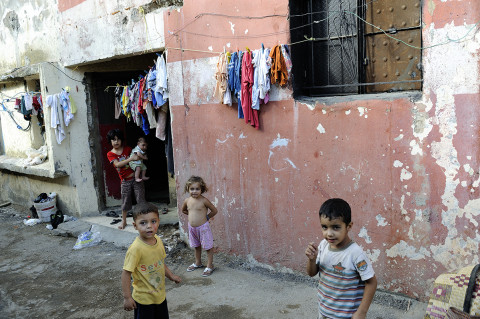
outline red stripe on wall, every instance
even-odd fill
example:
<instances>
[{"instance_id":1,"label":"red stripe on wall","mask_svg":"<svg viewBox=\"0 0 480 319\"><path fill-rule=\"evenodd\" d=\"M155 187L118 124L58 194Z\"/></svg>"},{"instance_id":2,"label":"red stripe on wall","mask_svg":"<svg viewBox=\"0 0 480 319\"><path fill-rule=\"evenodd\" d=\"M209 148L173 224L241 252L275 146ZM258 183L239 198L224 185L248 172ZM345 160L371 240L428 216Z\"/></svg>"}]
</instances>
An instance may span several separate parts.
<instances>
[{"instance_id":1,"label":"red stripe on wall","mask_svg":"<svg viewBox=\"0 0 480 319\"><path fill-rule=\"evenodd\" d=\"M85 0L58 0L58 7L60 12L63 12L81 3L87 1Z\"/></svg>"}]
</instances>

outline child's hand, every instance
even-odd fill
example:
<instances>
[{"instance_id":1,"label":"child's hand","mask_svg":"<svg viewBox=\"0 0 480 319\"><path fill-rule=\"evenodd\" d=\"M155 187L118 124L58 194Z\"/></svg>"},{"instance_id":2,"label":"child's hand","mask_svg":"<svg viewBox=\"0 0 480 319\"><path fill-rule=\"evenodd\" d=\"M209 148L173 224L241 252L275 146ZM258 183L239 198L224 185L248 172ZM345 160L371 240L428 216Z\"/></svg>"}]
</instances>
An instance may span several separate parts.
<instances>
[{"instance_id":1,"label":"child's hand","mask_svg":"<svg viewBox=\"0 0 480 319\"><path fill-rule=\"evenodd\" d=\"M136 161L140 159L138 155L136 154L138 153L134 153L130 158L132 161Z\"/></svg>"},{"instance_id":2,"label":"child's hand","mask_svg":"<svg viewBox=\"0 0 480 319\"><path fill-rule=\"evenodd\" d=\"M171 280L178 284L179 283L183 280L180 279L182 278L176 275L172 275L172 276Z\"/></svg>"},{"instance_id":3,"label":"child's hand","mask_svg":"<svg viewBox=\"0 0 480 319\"><path fill-rule=\"evenodd\" d=\"M315 246L313 242L312 242L310 243L309 243L306 249L305 253L307 257L311 260L315 260L316 259L318 254L318 250L316 246Z\"/></svg>"},{"instance_id":4,"label":"child's hand","mask_svg":"<svg viewBox=\"0 0 480 319\"><path fill-rule=\"evenodd\" d=\"M136 304L133 298L131 296L127 298L124 298L124 310L129 311L130 311L136 308Z\"/></svg>"}]
</instances>

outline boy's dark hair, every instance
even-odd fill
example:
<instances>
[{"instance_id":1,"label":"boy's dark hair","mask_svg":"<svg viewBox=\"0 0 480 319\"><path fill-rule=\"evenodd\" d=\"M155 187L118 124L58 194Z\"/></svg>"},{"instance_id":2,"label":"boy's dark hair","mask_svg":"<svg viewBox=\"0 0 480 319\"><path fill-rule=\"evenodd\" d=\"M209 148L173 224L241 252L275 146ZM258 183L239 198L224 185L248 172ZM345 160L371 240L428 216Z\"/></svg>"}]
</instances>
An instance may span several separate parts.
<instances>
[{"instance_id":1,"label":"boy's dark hair","mask_svg":"<svg viewBox=\"0 0 480 319\"><path fill-rule=\"evenodd\" d=\"M148 144L148 143L145 137L139 137L137 143L143 142L144 143Z\"/></svg>"},{"instance_id":2,"label":"boy's dark hair","mask_svg":"<svg viewBox=\"0 0 480 319\"><path fill-rule=\"evenodd\" d=\"M206 184L202 178L201 177L192 175L187 181L184 188L184 192L187 193L189 192L189 189L191 185L195 183L199 183L201 189L201 193L204 193L208 191L208 188Z\"/></svg>"},{"instance_id":3,"label":"boy's dark hair","mask_svg":"<svg viewBox=\"0 0 480 319\"><path fill-rule=\"evenodd\" d=\"M319 217L324 216L330 220L340 218L342 218L343 222L348 226L351 222L351 209L349 204L345 200L338 198L329 199L322 204L319 211Z\"/></svg>"},{"instance_id":4,"label":"boy's dark hair","mask_svg":"<svg viewBox=\"0 0 480 319\"><path fill-rule=\"evenodd\" d=\"M158 217L159 215L158 208L154 205L150 203L146 202L142 202L144 203L137 204L134 209L133 214L133 220L135 221L138 217L138 216L150 213L156 213Z\"/></svg>"},{"instance_id":5,"label":"boy's dark hair","mask_svg":"<svg viewBox=\"0 0 480 319\"><path fill-rule=\"evenodd\" d=\"M124 136L122 130L118 129L113 129L109 131L106 136L108 141L110 142L116 138L114 137L116 137L123 142L124 140Z\"/></svg>"}]
</instances>

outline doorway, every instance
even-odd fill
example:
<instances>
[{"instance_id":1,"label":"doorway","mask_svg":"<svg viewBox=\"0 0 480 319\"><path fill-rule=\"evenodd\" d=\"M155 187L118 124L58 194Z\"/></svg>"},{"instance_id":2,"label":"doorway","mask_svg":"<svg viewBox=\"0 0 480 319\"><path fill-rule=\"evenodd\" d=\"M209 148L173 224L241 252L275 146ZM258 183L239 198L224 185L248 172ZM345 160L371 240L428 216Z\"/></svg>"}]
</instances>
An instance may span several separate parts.
<instances>
[{"instance_id":1,"label":"doorway","mask_svg":"<svg viewBox=\"0 0 480 319\"><path fill-rule=\"evenodd\" d=\"M137 69L120 71L111 71L102 64L102 68L92 68L105 72L92 72L86 73L86 77L91 80L91 103L98 122L99 146L100 152L96 153L102 158L97 162L102 164L102 170L98 172L98 185L101 189L106 207L117 206L121 203L120 182L116 169L108 162L107 154L112 148L105 135L112 129L121 129L124 133L124 143L132 148L136 146L139 137L145 137L148 144L147 154L149 159L144 162L147 167L147 175L151 178L145 182L146 200L150 202L170 204L170 195L169 178L167 168L167 160L165 150L165 142L155 137L155 128L147 134L132 121L128 121L123 114L115 120L115 90L114 86L131 84L132 80L138 81L139 75L145 75L144 69L139 69L137 63ZM148 66L153 64L153 56L144 57L144 68L148 70ZM166 125L170 125L169 120Z\"/></svg>"}]
</instances>

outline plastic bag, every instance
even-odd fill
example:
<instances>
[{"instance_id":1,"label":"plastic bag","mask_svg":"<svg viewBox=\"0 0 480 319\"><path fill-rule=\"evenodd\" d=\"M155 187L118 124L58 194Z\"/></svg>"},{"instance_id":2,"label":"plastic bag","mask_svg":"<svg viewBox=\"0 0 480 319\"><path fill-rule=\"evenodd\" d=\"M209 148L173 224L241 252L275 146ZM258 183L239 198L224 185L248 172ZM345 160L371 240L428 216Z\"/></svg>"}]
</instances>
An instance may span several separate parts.
<instances>
[{"instance_id":1,"label":"plastic bag","mask_svg":"<svg viewBox=\"0 0 480 319\"><path fill-rule=\"evenodd\" d=\"M32 226L43 222L42 221L41 219L25 219L24 218L23 223L28 226Z\"/></svg>"},{"instance_id":2,"label":"plastic bag","mask_svg":"<svg viewBox=\"0 0 480 319\"><path fill-rule=\"evenodd\" d=\"M79 235L76 243L73 248L74 249L80 249L86 247L94 246L100 243L102 240L100 232L97 232L87 231Z\"/></svg>"}]
</instances>

